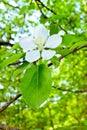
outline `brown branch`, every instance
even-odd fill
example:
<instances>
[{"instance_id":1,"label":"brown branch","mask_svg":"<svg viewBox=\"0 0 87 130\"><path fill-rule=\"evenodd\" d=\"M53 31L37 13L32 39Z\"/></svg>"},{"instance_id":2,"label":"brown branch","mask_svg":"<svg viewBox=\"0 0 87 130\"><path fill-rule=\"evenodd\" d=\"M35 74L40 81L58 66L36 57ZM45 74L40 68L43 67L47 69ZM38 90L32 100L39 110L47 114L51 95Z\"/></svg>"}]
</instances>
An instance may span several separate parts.
<instances>
[{"instance_id":1,"label":"brown branch","mask_svg":"<svg viewBox=\"0 0 87 130\"><path fill-rule=\"evenodd\" d=\"M59 61L60 60L71 54L76 52L81 49L87 47L87 44L83 45L79 47L75 48L72 50L67 54L59 57Z\"/></svg>"},{"instance_id":2,"label":"brown branch","mask_svg":"<svg viewBox=\"0 0 87 130\"><path fill-rule=\"evenodd\" d=\"M18 94L13 98L8 101L5 105L0 108L0 113L4 111L7 107L15 101L20 97L21 97L21 94L20 93Z\"/></svg>"},{"instance_id":3,"label":"brown branch","mask_svg":"<svg viewBox=\"0 0 87 130\"><path fill-rule=\"evenodd\" d=\"M59 87L53 86L52 87L58 90L67 92L78 93L87 93L87 91L83 89L79 90L67 89Z\"/></svg>"},{"instance_id":4,"label":"brown branch","mask_svg":"<svg viewBox=\"0 0 87 130\"><path fill-rule=\"evenodd\" d=\"M21 130L19 128L7 127L1 124L0 125L0 130Z\"/></svg>"}]
</instances>

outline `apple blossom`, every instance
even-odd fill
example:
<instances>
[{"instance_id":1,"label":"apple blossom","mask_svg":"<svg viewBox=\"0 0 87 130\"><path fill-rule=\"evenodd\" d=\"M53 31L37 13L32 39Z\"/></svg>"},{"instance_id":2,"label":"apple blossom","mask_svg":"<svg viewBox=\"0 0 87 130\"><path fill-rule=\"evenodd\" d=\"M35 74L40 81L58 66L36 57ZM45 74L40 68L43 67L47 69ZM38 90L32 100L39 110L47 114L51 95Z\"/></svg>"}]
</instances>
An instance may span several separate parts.
<instances>
[{"instance_id":1,"label":"apple blossom","mask_svg":"<svg viewBox=\"0 0 87 130\"><path fill-rule=\"evenodd\" d=\"M44 60L48 60L52 58L56 53L54 49L53 51L53 49L58 47L62 42L62 37L60 36L64 35L64 31L61 30L58 34L56 34L49 36L49 31L41 24L36 27L35 28L33 33L32 36L28 36L21 39L19 43L21 47L23 50L24 51L26 52L25 60L29 61L27 62L32 62L36 61L41 58Z\"/></svg>"}]
</instances>

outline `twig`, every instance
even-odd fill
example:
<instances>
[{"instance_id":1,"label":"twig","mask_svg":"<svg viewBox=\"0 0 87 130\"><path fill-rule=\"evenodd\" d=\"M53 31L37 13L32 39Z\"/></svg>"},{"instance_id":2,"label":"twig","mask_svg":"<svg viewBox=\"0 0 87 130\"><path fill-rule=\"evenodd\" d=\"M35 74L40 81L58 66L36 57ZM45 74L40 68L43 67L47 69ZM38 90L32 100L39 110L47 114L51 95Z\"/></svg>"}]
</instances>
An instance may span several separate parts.
<instances>
[{"instance_id":1,"label":"twig","mask_svg":"<svg viewBox=\"0 0 87 130\"><path fill-rule=\"evenodd\" d=\"M53 86L52 87L58 90L63 91L75 93L87 93L87 91L83 89L79 90L67 89L59 87Z\"/></svg>"},{"instance_id":2,"label":"twig","mask_svg":"<svg viewBox=\"0 0 87 130\"><path fill-rule=\"evenodd\" d=\"M53 23L57 26L67 34L69 33L58 23L53 21Z\"/></svg>"},{"instance_id":3,"label":"twig","mask_svg":"<svg viewBox=\"0 0 87 130\"><path fill-rule=\"evenodd\" d=\"M7 107L20 97L21 97L21 94L20 93L18 94L13 98L8 101L5 105L0 108L0 113L4 111Z\"/></svg>"},{"instance_id":4,"label":"twig","mask_svg":"<svg viewBox=\"0 0 87 130\"><path fill-rule=\"evenodd\" d=\"M40 7L37 1L37 0L36 1L36 3L40 11L40 12L44 18L48 18L43 12Z\"/></svg>"},{"instance_id":5,"label":"twig","mask_svg":"<svg viewBox=\"0 0 87 130\"><path fill-rule=\"evenodd\" d=\"M11 43L0 40L0 46L4 45L2 46L8 46L12 47L13 45Z\"/></svg>"},{"instance_id":6,"label":"twig","mask_svg":"<svg viewBox=\"0 0 87 130\"><path fill-rule=\"evenodd\" d=\"M58 59L60 61L67 56L71 54L76 52L81 49L87 47L87 44L86 44L84 45L83 45L70 51L68 54L60 56ZM53 65L52 62L48 64L48 68L49 67Z\"/></svg>"},{"instance_id":7,"label":"twig","mask_svg":"<svg viewBox=\"0 0 87 130\"><path fill-rule=\"evenodd\" d=\"M86 44L84 45L83 45L79 47L75 48L72 50L67 54L59 57L59 61L60 60L73 53L74 53L79 50L83 48L87 47L87 44Z\"/></svg>"},{"instance_id":8,"label":"twig","mask_svg":"<svg viewBox=\"0 0 87 130\"><path fill-rule=\"evenodd\" d=\"M47 7L47 6L43 4L44 3L39 0L34 0L37 2L38 2L49 11L56 15L56 12L55 12L51 9Z\"/></svg>"},{"instance_id":9,"label":"twig","mask_svg":"<svg viewBox=\"0 0 87 130\"><path fill-rule=\"evenodd\" d=\"M11 4L5 1L2 1L3 3L14 8L20 8L18 6L14 6Z\"/></svg>"},{"instance_id":10,"label":"twig","mask_svg":"<svg viewBox=\"0 0 87 130\"><path fill-rule=\"evenodd\" d=\"M48 19L50 18L46 16L41 9L40 4L39 6L38 1L42 3L42 7L43 6L48 10L49 10L54 14L56 15L56 13L55 13L47 7L40 1L39 0L35 0L38 7L41 13L44 18ZM67 32L59 23L52 21L52 23L59 27L61 30L65 31L66 34L69 34Z\"/></svg>"}]
</instances>

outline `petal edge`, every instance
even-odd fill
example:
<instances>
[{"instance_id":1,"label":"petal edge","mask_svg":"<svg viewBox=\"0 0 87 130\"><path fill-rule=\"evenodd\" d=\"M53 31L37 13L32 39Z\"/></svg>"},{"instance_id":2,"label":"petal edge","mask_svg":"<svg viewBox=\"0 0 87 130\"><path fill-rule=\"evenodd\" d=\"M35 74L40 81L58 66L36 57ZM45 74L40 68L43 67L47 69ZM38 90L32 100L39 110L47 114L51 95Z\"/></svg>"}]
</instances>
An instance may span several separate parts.
<instances>
[{"instance_id":1,"label":"petal edge","mask_svg":"<svg viewBox=\"0 0 87 130\"><path fill-rule=\"evenodd\" d=\"M39 59L40 58L40 54L39 50L34 50L27 52L25 57L26 61L31 62L31 63Z\"/></svg>"},{"instance_id":2,"label":"petal edge","mask_svg":"<svg viewBox=\"0 0 87 130\"><path fill-rule=\"evenodd\" d=\"M57 34L53 34L55 35L50 36L47 41L45 45L45 47L50 48L55 48L59 46L62 42L62 37L61 37Z\"/></svg>"}]
</instances>

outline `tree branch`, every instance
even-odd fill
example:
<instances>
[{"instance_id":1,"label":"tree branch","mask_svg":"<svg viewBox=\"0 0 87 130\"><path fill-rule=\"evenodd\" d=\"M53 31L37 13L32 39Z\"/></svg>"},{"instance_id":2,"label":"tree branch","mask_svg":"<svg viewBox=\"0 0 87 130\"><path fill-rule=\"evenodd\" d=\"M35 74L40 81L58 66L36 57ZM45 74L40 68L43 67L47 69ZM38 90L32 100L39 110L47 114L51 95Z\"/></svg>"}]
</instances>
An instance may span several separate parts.
<instances>
[{"instance_id":1,"label":"tree branch","mask_svg":"<svg viewBox=\"0 0 87 130\"><path fill-rule=\"evenodd\" d=\"M4 111L7 107L15 101L20 97L21 97L21 94L20 93L18 94L13 98L8 101L5 105L0 108L0 113Z\"/></svg>"}]
</instances>

